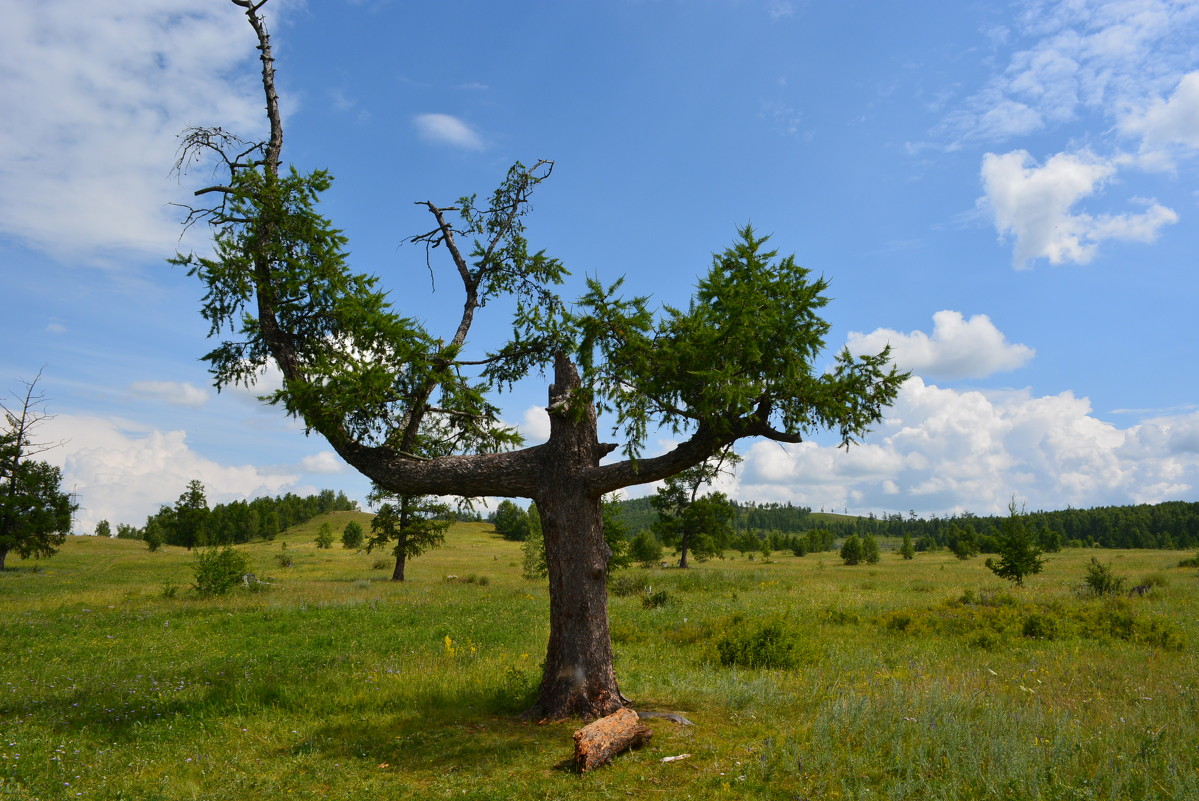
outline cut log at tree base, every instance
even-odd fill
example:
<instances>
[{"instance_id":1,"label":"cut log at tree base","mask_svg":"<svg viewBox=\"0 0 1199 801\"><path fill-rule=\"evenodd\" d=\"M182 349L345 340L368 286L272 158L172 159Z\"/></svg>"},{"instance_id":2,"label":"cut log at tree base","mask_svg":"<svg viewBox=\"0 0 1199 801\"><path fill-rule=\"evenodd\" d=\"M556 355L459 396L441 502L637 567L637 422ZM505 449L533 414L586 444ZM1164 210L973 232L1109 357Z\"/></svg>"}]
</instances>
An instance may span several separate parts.
<instances>
[{"instance_id":1,"label":"cut log at tree base","mask_svg":"<svg viewBox=\"0 0 1199 801\"><path fill-rule=\"evenodd\" d=\"M574 762L581 773L608 763L614 756L630 748L638 747L650 739L652 731L640 723L639 715L632 709L624 708L611 715L596 720L573 734L575 745Z\"/></svg>"}]
</instances>

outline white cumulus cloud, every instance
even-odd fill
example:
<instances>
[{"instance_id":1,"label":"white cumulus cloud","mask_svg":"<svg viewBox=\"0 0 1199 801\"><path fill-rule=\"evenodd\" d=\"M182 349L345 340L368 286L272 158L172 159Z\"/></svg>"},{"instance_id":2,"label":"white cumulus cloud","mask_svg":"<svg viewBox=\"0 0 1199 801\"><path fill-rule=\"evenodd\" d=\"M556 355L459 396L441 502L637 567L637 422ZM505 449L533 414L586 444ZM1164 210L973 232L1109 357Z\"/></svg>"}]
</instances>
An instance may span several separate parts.
<instances>
[{"instance_id":1,"label":"white cumulus cloud","mask_svg":"<svg viewBox=\"0 0 1199 801\"><path fill-rule=\"evenodd\" d=\"M321 451L321 452L304 457L299 464L299 469L306 473L333 474L344 472L348 467L333 451Z\"/></svg>"},{"instance_id":2,"label":"white cumulus cloud","mask_svg":"<svg viewBox=\"0 0 1199 801\"><path fill-rule=\"evenodd\" d=\"M538 444L548 441L550 434L550 419L545 407L537 406L530 406L525 412L521 423L518 429L528 444Z\"/></svg>"},{"instance_id":3,"label":"white cumulus cloud","mask_svg":"<svg viewBox=\"0 0 1199 801\"><path fill-rule=\"evenodd\" d=\"M952 379L965 378L981 378L997 372L1012 370L1024 365L1035 355L1035 350L1027 345L1009 343L1004 335L985 314L974 315L967 321L959 311L943 310L933 315L934 328L931 336L921 331L902 333L891 329L881 328L869 333L850 332L847 347L856 354L877 353L889 345L892 349L893 362L902 370L908 370L925 377Z\"/></svg>"},{"instance_id":4,"label":"white cumulus cloud","mask_svg":"<svg viewBox=\"0 0 1199 801\"><path fill-rule=\"evenodd\" d=\"M812 506L865 512L918 510L922 514L962 512L1001 513L1012 494L1026 500L1031 510L1157 502L1191 497L1199 486L1199 412L1158 418L1123 428L1096 417L1088 400L1068 392L1039 398L1026 391L961 392L928 384L918 377L909 379L879 430L848 451L811 442L794 445L758 442L750 446L738 478L737 497L747 500L787 500Z\"/></svg>"},{"instance_id":5,"label":"white cumulus cloud","mask_svg":"<svg viewBox=\"0 0 1199 801\"><path fill-rule=\"evenodd\" d=\"M463 121L453 116L440 113L425 113L415 117L413 122L420 136L427 141L470 150L479 150L483 148L483 141L479 134Z\"/></svg>"},{"instance_id":6,"label":"white cumulus cloud","mask_svg":"<svg viewBox=\"0 0 1199 801\"><path fill-rule=\"evenodd\" d=\"M198 478L205 486L209 505L290 491L301 493L316 491L296 484L300 476L292 472L277 472L255 465L224 465L199 455L189 447L184 430L163 431L128 420L94 416L58 414L44 423L46 438L66 442L62 447L46 452L42 458L63 468L64 487L75 493L80 507L74 530L90 533L100 519L139 525L163 503L174 503L190 481Z\"/></svg>"},{"instance_id":7,"label":"white cumulus cloud","mask_svg":"<svg viewBox=\"0 0 1199 801\"><path fill-rule=\"evenodd\" d=\"M999 234L1015 239L1013 262L1016 267L1026 267L1034 259L1045 258L1052 264L1071 262L1085 265L1093 259L1101 242L1110 239L1146 242L1155 241L1161 228L1179 220L1174 211L1153 201L1142 201L1147 209L1141 213L1092 215L1074 209L1079 202L1097 192L1117 170L1117 163L1085 153L1058 153L1038 167L1027 151L1017 150L1002 155L989 153L984 156L981 173L985 194L978 204L989 211Z\"/></svg>"}]
</instances>

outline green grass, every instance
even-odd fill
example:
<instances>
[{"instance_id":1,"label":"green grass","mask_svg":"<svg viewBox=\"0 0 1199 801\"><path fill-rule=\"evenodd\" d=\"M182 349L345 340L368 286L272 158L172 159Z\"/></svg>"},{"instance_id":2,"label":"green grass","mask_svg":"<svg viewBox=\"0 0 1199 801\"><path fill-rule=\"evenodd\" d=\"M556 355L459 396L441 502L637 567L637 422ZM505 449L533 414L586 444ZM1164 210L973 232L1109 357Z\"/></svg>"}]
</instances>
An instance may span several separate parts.
<instances>
[{"instance_id":1,"label":"green grass","mask_svg":"<svg viewBox=\"0 0 1199 801\"><path fill-rule=\"evenodd\" d=\"M192 590L191 555L173 547L150 554L141 543L72 537L56 557L0 573L0 798L243 799L252 795L293 798L523 798L1034 799L1199 799L1199 572L1176 567L1184 552L1098 552L1131 586L1155 577L1148 596L1110 600L1079 592L1092 550L1062 551L1023 589L1009 588L976 560L924 553L908 563L886 550L881 564L846 567L832 554L710 561L688 571L631 569L628 593L611 599L613 637L622 689L644 709L682 712L697 725L688 728L651 718L652 742L582 777L564 768L576 724L533 725L516 716L530 701L548 634L545 586L520 579L520 545L501 540L484 524L455 525L446 546L410 561L404 585L372 565L386 554L314 548L319 518L272 541L239 546L268 588L201 600ZM786 669L722 666L719 641L768 629L773 648L785 639ZM648 606L642 599L662 591L670 602ZM353 513L338 513L331 521L338 533ZM685 753L689 759L663 764L660 758Z\"/></svg>"}]
</instances>

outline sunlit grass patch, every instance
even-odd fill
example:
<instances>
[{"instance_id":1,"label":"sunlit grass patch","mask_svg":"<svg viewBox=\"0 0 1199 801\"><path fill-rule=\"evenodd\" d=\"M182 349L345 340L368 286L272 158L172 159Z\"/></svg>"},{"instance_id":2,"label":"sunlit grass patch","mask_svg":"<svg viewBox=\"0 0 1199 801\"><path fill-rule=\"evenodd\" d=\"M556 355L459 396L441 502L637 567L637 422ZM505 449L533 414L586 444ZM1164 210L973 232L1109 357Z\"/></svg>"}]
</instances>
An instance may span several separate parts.
<instances>
[{"instance_id":1,"label":"sunlit grass patch","mask_svg":"<svg viewBox=\"0 0 1199 801\"><path fill-rule=\"evenodd\" d=\"M483 524L455 526L444 547L413 560L402 584L372 566L378 555L315 547L314 528L238 548L272 589L204 599L192 592L191 555L179 548L149 553L141 543L74 538L39 571L0 575L4 659L0 666L0 794L29 797L242 799L259 795L304 798L609 798L629 795L704 798L1075 799L1174 799L1199 797L1198 579L1177 564L1182 553L1124 551L1118 571L1137 578L1156 576L1149 594L1111 599L1083 599L1076 592L1093 551L1063 551L1021 591L991 577L979 561L926 553L907 563L888 551L879 565L847 567L828 556L713 560L688 570L634 568L614 576L610 607L617 670L624 692L646 711L681 711L697 725L686 727L651 718L651 744L584 778L555 768L569 756L572 725L535 726L517 718L536 690L548 631L546 586L519 577L519 544L502 541ZM720 660L720 641L772 628L790 644L786 661ZM671 603L646 607L647 591L668 593ZM684 753L692 757L665 765L660 758ZM285 551L294 563L283 569L275 557ZM163 597L168 581L180 587L173 598Z\"/></svg>"}]
</instances>

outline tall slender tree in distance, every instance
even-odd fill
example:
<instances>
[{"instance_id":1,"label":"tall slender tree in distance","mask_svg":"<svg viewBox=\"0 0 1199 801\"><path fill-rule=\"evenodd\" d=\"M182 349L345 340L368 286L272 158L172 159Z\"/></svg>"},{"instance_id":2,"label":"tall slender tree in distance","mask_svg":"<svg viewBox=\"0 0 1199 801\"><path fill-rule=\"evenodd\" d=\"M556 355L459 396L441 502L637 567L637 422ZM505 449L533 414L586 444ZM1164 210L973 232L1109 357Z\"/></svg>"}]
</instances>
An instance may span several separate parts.
<instances>
[{"instance_id":1,"label":"tall slender tree in distance","mask_svg":"<svg viewBox=\"0 0 1199 801\"><path fill-rule=\"evenodd\" d=\"M36 428L48 417L43 410L46 398L36 390L40 374L25 384L25 391L16 397L12 406L0 403L3 414L3 427L0 431L0 570L5 569L8 552L15 552L23 558L52 556L62 544L70 530L77 505L69 494L61 490L62 476L59 468L33 458L58 444L36 441Z\"/></svg>"}]
</instances>

